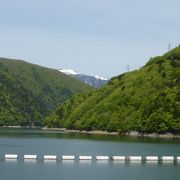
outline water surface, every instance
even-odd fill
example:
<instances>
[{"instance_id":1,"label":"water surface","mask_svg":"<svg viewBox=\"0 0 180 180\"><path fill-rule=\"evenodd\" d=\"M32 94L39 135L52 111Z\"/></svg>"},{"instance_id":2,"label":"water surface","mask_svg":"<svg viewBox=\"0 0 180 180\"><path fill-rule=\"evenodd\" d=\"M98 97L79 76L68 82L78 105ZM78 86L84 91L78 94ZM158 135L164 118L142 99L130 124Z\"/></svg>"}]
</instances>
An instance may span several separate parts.
<instances>
[{"instance_id":1,"label":"water surface","mask_svg":"<svg viewBox=\"0 0 180 180\"><path fill-rule=\"evenodd\" d=\"M106 155L110 156L115 155L123 155L127 156L132 155L139 155L143 156L150 155L155 155L160 156L165 155L180 156L180 143L179 139L169 139L130 137L124 137L108 135L97 135L73 133L68 133L27 129L0 129L0 179L6 180L47 180L57 180L55 179L68 180L80 179L95 180L131 180L129 179L138 180L152 180L150 179L159 180L167 180L171 179L176 180L180 180L180 163L177 162L173 163L164 163L160 162L156 163L149 163L145 162L141 163L137 163L105 161L101 161L99 162L94 160L96 155ZM78 161L77 159L74 161L63 161L59 159L63 155L75 155L76 157L79 155L89 155L93 156L93 161ZM38 161L23 161L23 154L38 154ZM12 153L19 154L19 160L4 160L4 153ZM43 161L43 155L46 154L58 155L59 161Z\"/></svg>"}]
</instances>

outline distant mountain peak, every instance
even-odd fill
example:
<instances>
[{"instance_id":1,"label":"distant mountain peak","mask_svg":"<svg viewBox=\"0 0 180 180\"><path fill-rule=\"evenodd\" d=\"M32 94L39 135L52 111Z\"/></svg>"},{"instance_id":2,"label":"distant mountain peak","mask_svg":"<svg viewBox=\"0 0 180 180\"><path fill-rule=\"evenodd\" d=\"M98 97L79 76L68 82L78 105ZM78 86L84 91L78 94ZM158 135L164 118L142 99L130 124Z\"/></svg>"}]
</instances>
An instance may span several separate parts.
<instances>
[{"instance_id":1,"label":"distant mountain peak","mask_svg":"<svg viewBox=\"0 0 180 180\"><path fill-rule=\"evenodd\" d=\"M109 79L96 75L95 76L83 74L79 73L74 70L70 69L59 69L59 71L67 75L72 76L81 81L87 84L96 88L98 88L102 86L107 83Z\"/></svg>"},{"instance_id":2,"label":"distant mountain peak","mask_svg":"<svg viewBox=\"0 0 180 180\"><path fill-rule=\"evenodd\" d=\"M101 76L96 75L94 76L96 79L105 80L103 81L108 81L110 79L106 78L105 78Z\"/></svg>"}]
</instances>

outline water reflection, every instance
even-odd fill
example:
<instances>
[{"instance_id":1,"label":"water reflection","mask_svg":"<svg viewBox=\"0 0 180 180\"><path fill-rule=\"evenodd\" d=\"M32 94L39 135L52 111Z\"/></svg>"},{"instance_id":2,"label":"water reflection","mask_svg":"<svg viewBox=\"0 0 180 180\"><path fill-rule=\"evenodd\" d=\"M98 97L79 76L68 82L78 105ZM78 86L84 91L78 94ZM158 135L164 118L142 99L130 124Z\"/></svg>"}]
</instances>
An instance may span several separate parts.
<instances>
[{"instance_id":1,"label":"water reflection","mask_svg":"<svg viewBox=\"0 0 180 180\"><path fill-rule=\"evenodd\" d=\"M3 161L10 163L17 163L18 161L18 159L6 159Z\"/></svg>"},{"instance_id":2,"label":"water reflection","mask_svg":"<svg viewBox=\"0 0 180 180\"><path fill-rule=\"evenodd\" d=\"M161 164L166 165L174 165L174 161L162 161Z\"/></svg>"},{"instance_id":3,"label":"water reflection","mask_svg":"<svg viewBox=\"0 0 180 180\"><path fill-rule=\"evenodd\" d=\"M125 165L126 162L124 161L112 161L112 164L115 165Z\"/></svg>"},{"instance_id":4,"label":"water reflection","mask_svg":"<svg viewBox=\"0 0 180 180\"><path fill-rule=\"evenodd\" d=\"M79 164L82 165L88 165L92 164L92 160L79 160Z\"/></svg>"},{"instance_id":5,"label":"water reflection","mask_svg":"<svg viewBox=\"0 0 180 180\"><path fill-rule=\"evenodd\" d=\"M75 164L75 160L62 160L62 164L65 165L74 165Z\"/></svg>"},{"instance_id":6,"label":"water reflection","mask_svg":"<svg viewBox=\"0 0 180 180\"><path fill-rule=\"evenodd\" d=\"M157 165L158 164L158 160L153 160L155 161L146 161L146 164Z\"/></svg>"},{"instance_id":7,"label":"water reflection","mask_svg":"<svg viewBox=\"0 0 180 180\"><path fill-rule=\"evenodd\" d=\"M56 164L57 162L57 160L44 160L44 164Z\"/></svg>"},{"instance_id":8,"label":"water reflection","mask_svg":"<svg viewBox=\"0 0 180 180\"><path fill-rule=\"evenodd\" d=\"M107 160L97 160L96 163L98 165L106 165L110 162Z\"/></svg>"},{"instance_id":9,"label":"water reflection","mask_svg":"<svg viewBox=\"0 0 180 180\"><path fill-rule=\"evenodd\" d=\"M29 164L36 164L37 162L37 160L35 159L24 159L24 163Z\"/></svg>"}]
</instances>

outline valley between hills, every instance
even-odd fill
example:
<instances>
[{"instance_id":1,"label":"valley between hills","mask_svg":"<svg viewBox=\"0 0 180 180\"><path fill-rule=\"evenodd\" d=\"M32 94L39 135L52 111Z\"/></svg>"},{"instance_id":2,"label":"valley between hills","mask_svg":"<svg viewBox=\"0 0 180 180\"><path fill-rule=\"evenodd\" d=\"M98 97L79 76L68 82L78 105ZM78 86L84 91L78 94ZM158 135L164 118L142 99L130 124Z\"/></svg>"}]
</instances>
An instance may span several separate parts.
<instances>
[{"instance_id":1,"label":"valley between hills","mask_svg":"<svg viewBox=\"0 0 180 180\"><path fill-rule=\"evenodd\" d=\"M25 62L26 61L13 60L2 58L0 60L0 84L1 88L0 95L0 126L20 126L24 127L29 126L37 126L51 128L65 128L66 130L82 132L104 132L108 133L115 132L119 134L133 134L137 135L148 134L153 135L170 133L176 135L180 134L180 46L166 53L162 56L158 56L150 59L143 67L138 70L122 74L116 77L111 78L107 84L98 89L96 89L74 78L56 70L43 67Z\"/></svg>"}]
</instances>

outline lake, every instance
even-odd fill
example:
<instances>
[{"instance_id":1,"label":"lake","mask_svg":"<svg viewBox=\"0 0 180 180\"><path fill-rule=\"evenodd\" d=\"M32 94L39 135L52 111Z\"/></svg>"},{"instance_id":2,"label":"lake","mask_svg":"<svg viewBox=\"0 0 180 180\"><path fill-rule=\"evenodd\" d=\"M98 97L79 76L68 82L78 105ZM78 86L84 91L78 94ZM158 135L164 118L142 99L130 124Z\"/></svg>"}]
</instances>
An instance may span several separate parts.
<instances>
[{"instance_id":1,"label":"lake","mask_svg":"<svg viewBox=\"0 0 180 180\"><path fill-rule=\"evenodd\" d=\"M109 135L94 135L90 134L68 133L52 131L48 131L35 129L12 129L9 128L5 129L0 129L0 180L59 180L57 179L66 180L111 180L156 180L180 180L180 162L171 163L171 162L166 163L160 162L155 163L141 162L115 162L111 160L107 161L95 161L95 155L105 155L109 156L116 155L123 155L127 156L132 155L138 155L142 156L153 155L161 156L165 155L180 156L180 139L165 139L142 137L133 137ZM77 157L80 155L89 155L93 157L93 161L78 161L77 159L74 161L64 161L60 160L61 155L74 155ZM44 154L57 155L59 160L55 161L44 161L43 157ZM4 160L4 154L9 154L19 154L19 160ZM23 154L38 154L38 160L23 160Z\"/></svg>"}]
</instances>

